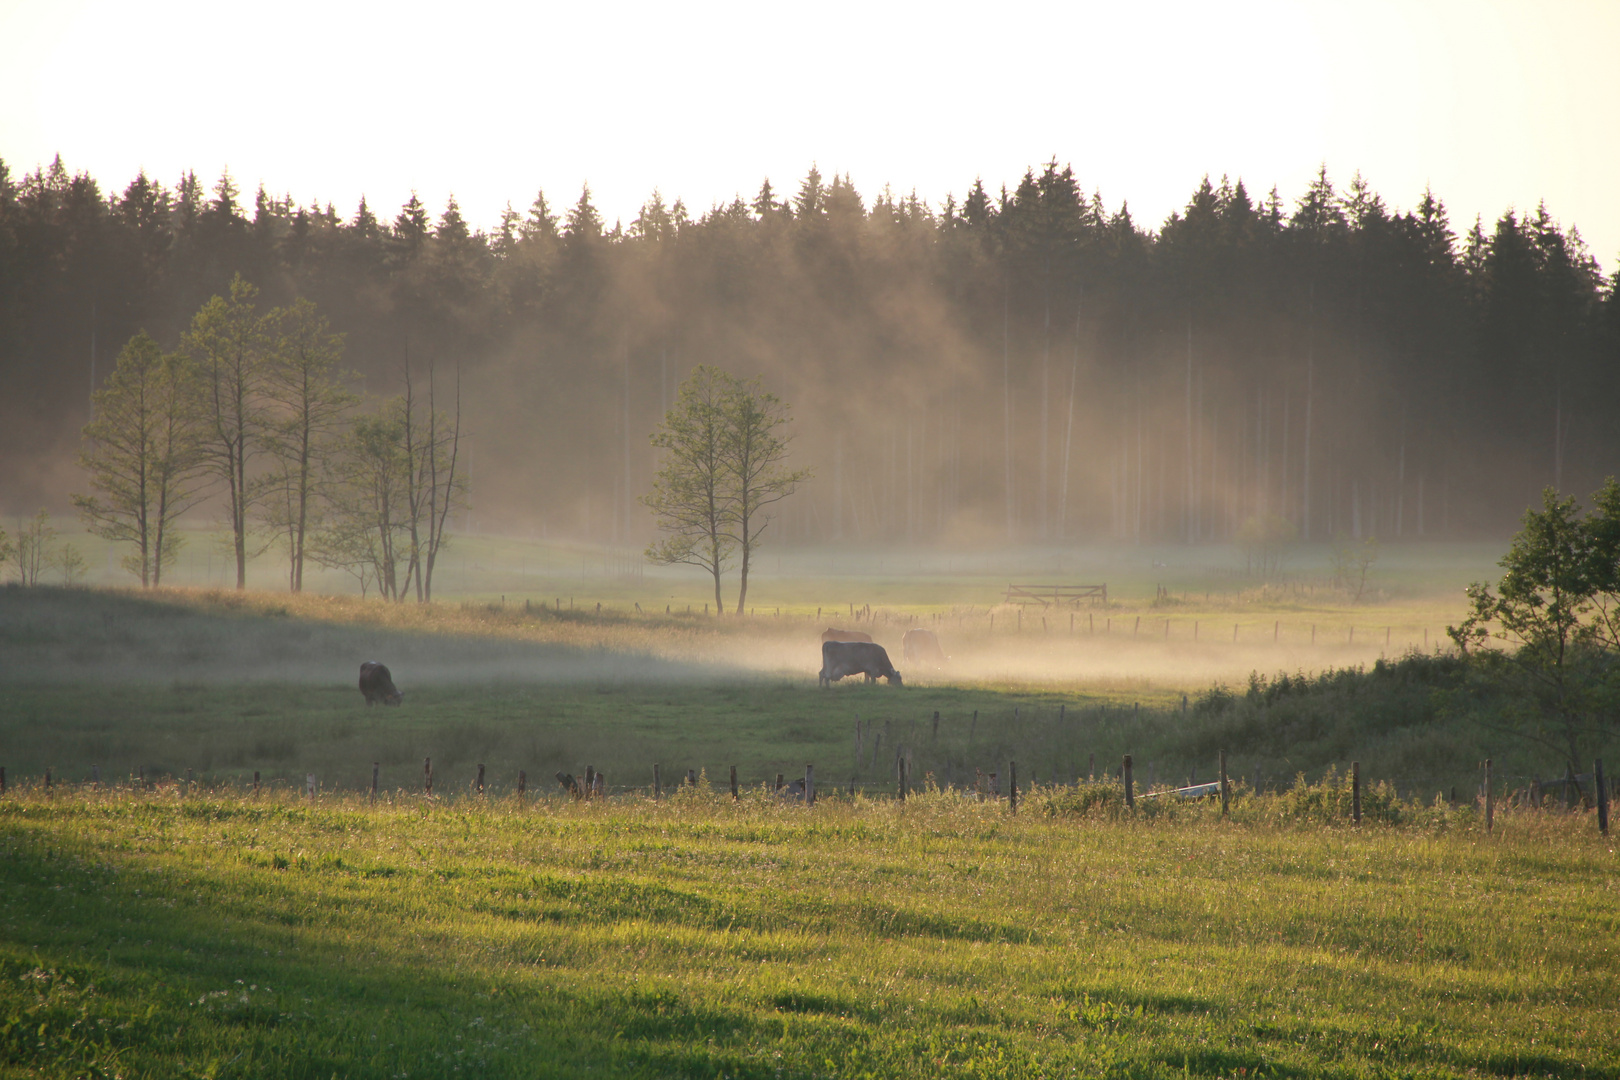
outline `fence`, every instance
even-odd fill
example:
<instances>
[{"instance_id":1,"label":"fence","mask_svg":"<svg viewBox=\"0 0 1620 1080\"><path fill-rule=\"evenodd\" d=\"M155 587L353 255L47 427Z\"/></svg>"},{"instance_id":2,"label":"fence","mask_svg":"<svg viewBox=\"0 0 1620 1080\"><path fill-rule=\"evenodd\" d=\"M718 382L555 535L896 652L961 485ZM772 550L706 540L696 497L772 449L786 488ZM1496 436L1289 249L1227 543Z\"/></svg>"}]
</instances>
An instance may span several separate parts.
<instances>
[{"instance_id":1,"label":"fence","mask_svg":"<svg viewBox=\"0 0 1620 1080\"><path fill-rule=\"evenodd\" d=\"M1608 835L1610 805L1617 793L1615 779L1606 777L1601 759L1595 761L1592 773L1575 774L1567 769L1565 776L1548 781L1531 778L1527 786L1503 791L1511 808L1545 810L1552 787L1561 789L1559 808L1565 811L1586 806L1595 808L1599 833ZM1219 752L1215 780L1198 783L1194 776L1184 785L1155 787L1150 770L1146 789L1138 795L1133 755L1124 755L1118 773L1125 809L1134 811L1139 801L1174 799L1219 799L1221 816L1228 814L1233 790L1225 751ZM562 794L582 802L608 798L615 794L641 794L659 802L681 790L707 786L707 779L690 767L672 792L664 792L661 763L653 763L653 786L609 789L605 774L588 764L582 779L560 771L555 774ZM777 797L814 807L818 793L813 763L808 763L802 777L786 782L782 773L753 784L741 784L735 764L729 768L729 794L739 801L745 788L766 788ZM1494 776L1491 758L1480 763L1482 778L1477 802L1482 806L1487 834L1493 832L1500 776ZM1001 773L975 767L975 785L960 792L981 802L1002 800ZM174 784L183 796L196 790L198 785L189 768L183 780L173 776L149 781L142 771L130 777L133 786L148 790ZM85 781L65 784L47 768L36 785L48 797L58 786L102 788L101 767L96 763ZM895 798L904 803L911 787L911 758L908 749L897 746L894 761L898 782ZM1363 787L1359 761L1350 762L1351 823L1361 824ZM1017 815L1021 794L1016 761L1007 762L1007 812ZM421 795L426 799L443 798L434 794L435 773L430 756L423 763ZM487 797L485 764L479 762L467 786L474 797ZM316 773L306 773L302 796L313 803L323 791ZM380 791L381 764L373 761L370 776L369 799L375 803ZM527 773L518 769L515 779L515 796L521 801L527 797ZM1097 783L1094 755L1085 782L1076 777L1073 786ZM255 797L261 793L261 774L254 770L250 791ZM0 765L0 798L8 793L7 771ZM851 777L847 794L856 795L856 780ZM1038 787L1038 777L1031 775L1029 788ZM1252 788L1259 790L1258 768ZM863 797L874 797L861 787ZM1451 804L1458 802L1453 788ZM946 784L941 790L957 790Z\"/></svg>"}]
</instances>

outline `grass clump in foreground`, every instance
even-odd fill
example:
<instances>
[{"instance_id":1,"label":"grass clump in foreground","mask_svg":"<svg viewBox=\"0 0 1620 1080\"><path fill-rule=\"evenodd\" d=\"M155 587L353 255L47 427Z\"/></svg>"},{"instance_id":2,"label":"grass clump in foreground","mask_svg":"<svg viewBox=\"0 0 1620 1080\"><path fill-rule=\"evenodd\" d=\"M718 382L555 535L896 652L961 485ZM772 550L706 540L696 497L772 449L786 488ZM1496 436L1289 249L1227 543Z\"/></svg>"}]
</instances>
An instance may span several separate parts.
<instances>
[{"instance_id":1,"label":"grass clump in foreground","mask_svg":"<svg viewBox=\"0 0 1620 1080\"><path fill-rule=\"evenodd\" d=\"M591 803L466 799L457 802L184 798L175 790L28 792L0 805L0 1075L327 1077L622 1075L661 1076L1620 1076L1615 853L1585 818L1527 813L1504 817L1488 839L1470 813L1413 815L1405 826L1323 824L1317 803L1241 798L1225 823L1211 805L1178 805L1120 821L1112 799L1090 806L1038 791L1019 814L932 791L903 802L829 798L808 809L754 791L738 803L701 787L659 804L633 797Z\"/></svg>"}]
</instances>

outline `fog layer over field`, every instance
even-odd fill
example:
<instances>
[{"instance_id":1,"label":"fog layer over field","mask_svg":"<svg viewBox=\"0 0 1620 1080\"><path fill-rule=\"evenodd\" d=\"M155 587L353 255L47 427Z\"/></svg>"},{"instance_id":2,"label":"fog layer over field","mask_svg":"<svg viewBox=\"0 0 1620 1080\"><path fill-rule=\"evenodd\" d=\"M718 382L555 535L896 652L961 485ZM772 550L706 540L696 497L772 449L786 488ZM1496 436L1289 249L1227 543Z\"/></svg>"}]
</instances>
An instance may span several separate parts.
<instances>
[{"instance_id":1,"label":"fog layer over field","mask_svg":"<svg viewBox=\"0 0 1620 1080\"><path fill-rule=\"evenodd\" d=\"M6 644L0 679L38 681L353 684L360 662L374 658L390 665L402 689L433 683L733 680L766 676L812 681L820 665L820 634L829 626L866 632L886 648L909 686L1016 682L1187 691L1246 680L1250 672L1318 671L1436 647L1460 613L1461 583L1490 573L1489 549L1429 546L1387 551L1364 603L1355 605L1310 570L1323 551L1302 549L1299 568L1280 584L1262 585L1184 550L1095 548L1057 553L1026 551L981 556L913 551L843 553L829 548L769 555L758 567L750 616L716 618L704 612L706 579L692 571L626 567L611 553L476 536L456 544L443 570L444 600L426 609L351 596L288 595L270 590L271 578L243 597L214 588L225 561L205 558L210 540L198 535L175 577L187 585L146 597L133 593L11 589L0 590L0 640ZM1074 606L1008 605L1002 598L1009 582L1106 582L1108 603ZM935 632L949 661L943 666L906 660L901 637L912 626ZM79 537L100 569L93 541ZM320 585L342 589L341 577Z\"/></svg>"}]
</instances>

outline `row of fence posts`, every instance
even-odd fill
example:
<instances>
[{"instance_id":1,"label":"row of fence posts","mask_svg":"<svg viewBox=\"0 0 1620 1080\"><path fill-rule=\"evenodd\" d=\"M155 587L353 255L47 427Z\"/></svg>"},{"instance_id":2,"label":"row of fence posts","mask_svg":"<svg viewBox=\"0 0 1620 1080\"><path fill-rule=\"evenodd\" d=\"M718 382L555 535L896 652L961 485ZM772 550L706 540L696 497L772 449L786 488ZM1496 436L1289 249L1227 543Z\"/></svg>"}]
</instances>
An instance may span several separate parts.
<instances>
[{"instance_id":1,"label":"row of fence posts","mask_svg":"<svg viewBox=\"0 0 1620 1080\"><path fill-rule=\"evenodd\" d=\"M1596 759L1592 776L1599 831L1605 836L1609 830L1609 793L1601 759ZM606 794L605 775L588 766L583 790L568 776L558 773L566 788L578 798L602 797ZM1492 758L1482 761L1484 814L1487 835L1494 831L1495 799ZM1120 773L1125 807L1133 811L1136 803L1133 756L1124 754ZM1362 790L1359 761L1350 762L1352 821L1359 826L1362 816ZM1230 800L1226 750L1221 750L1218 761L1218 791L1222 817L1228 815ZM899 801L907 800L910 783L908 758L902 753L897 756ZM1016 761L1009 761L1009 813L1017 815L1019 794ZM800 795L808 806L815 803L814 765L806 764ZM982 799L987 790L996 799L1000 798L998 774L979 774L978 789ZM431 757L426 757L423 768L424 794L433 795L434 774ZM661 764L653 764L653 797L656 802L663 798ZM368 800L376 802L380 781L380 762L374 761ZM729 791L733 800L741 799L736 765L729 766ZM316 773L306 774L305 795L313 801L319 790ZM476 764L475 792L481 796L485 790L485 764ZM1542 782L1533 780L1529 791L1533 806L1541 805ZM517 771L517 795L522 798L527 790L526 770ZM683 786L696 787L699 781L695 769L687 769ZM261 773L254 770L250 790L256 795L261 791ZM44 770L43 787L49 793L55 783L50 768ZM1568 805L1568 786L1578 781L1566 767L1564 805ZM7 791L7 775L5 767L0 765L0 796ZM100 786L100 765L94 764L91 771L92 784ZM785 788L783 773L776 774L775 791L780 794ZM186 769L186 785L194 783L192 769ZM1094 776L1095 754L1088 761L1089 772ZM855 780L851 777L849 795L855 794ZM137 779L144 787L145 777L142 769Z\"/></svg>"}]
</instances>

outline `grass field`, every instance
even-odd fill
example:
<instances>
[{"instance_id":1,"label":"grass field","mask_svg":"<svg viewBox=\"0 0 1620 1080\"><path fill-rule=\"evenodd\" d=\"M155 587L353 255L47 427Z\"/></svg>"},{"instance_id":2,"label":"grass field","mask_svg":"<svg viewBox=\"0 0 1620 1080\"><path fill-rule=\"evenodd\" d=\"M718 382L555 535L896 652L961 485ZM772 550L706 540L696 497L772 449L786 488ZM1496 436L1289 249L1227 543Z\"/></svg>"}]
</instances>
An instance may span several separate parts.
<instances>
[{"instance_id":1,"label":"grass field","mask_svg":"<svg viewBox=\"0 0 1620 1080\"><path fill-rule=\"evenodd\" d=\"M1003 556L874 554L856 574L800 552L760 578L754 615L720 620L683 610L690 577L616 572L610 555L468 539L468 574L431 606L269 591L0 588L0 1033L0 1076L393 1077L460 1076L1619 1076L1620 865L1588 814L1504 810L1487 838L1473 800L1479 758L1495 755L1498 795L1549 767L1522 748L1493 745L1441 703L1452 661L1423 655L1340 680L1253 683L1248 673L1319 671L1395 656L1457 616L1460 583L1490 574L1482 552L1438 547L1391 552L1376 598L1358 605L1307 576L1262 589L1211 566L1127 566L1149 552ZM906 625L935 626L953 659L943 671L907 670L906 687L815 686L819 629L860 607L860 625L896 653ZM1111 601L1078 626L997 603L1007 581L1047 578L1109 580ZM1110 772L1132 753L1138 790L1212 778L1218 750L1229 750L1238 796L1226 821L1212 804L1145 800L1129 815ZM353 683L360 660L386 660L407 697L402 708L365 708ZM962 796L979 769L1006 777L1014 760L1027 798L1020 814ZM592 765L607 773L612 798L576 805L548 777ZM767 794L776 773L797 777L814 763L822 797L812 809ZM1344 771L1356 759L1369 782L1366 822L1350 827ZM648 796L655 762L669 786L690 768L706 781L655 804ZM897 754L923 793L894 799ZM425 757L434 760L435 797L421 796ZM723 790L733 765L744 789L737 804ZM363 799L377 762L382 799Z\"/></svg>"},{"instance_id":2,"label":"grass field","mask_svg":"<svg viewBox=\"0 0 1620 1080\"><path fill-rule=\"evenodd\" d=\"M1408 825L1326 824L1307 809L1334 792L1238 799L1226 823L1208 803L1122 821L1114 787L1089 806L1069 792L1032 794L1020 813L937 793L899 802L823 797L814 808L698 791L659 803L623 797L598 803L463 798L455 801L192 797L173 785L154 792L61 790L0 800L0 1075L218 1077L632 1076L1015 1077L1620 1077L1619 896L1614 851L1585 818L1529 812L1505 815L1487 839L1474 812L1405 808Z\"/></svg>"},{"instance_id":3,"label":"grass field","mask_svg":"<svg viewBox=\"0 0 1620 1080\"><path fill-rule=\"evenodd\" d=\"M940 633L983 667L976 677L965 660L938 672L913 670L905 688L853 685L817 689L818 629L813 619L766 616L720 620L619 610L558 612L479 602L391 605L351 598L178 590L146 595L106 590L0 589L0 764L13 775L86 779L97 766L107 778L194 774L205 781L244 781L254 772L301 787L311 772L327 788L368 787L374 762L386 787L420 788L423 759L432 757L440 784L465 788L482 762L492 788L508 789L521 768L537 779L596 766L619 788L650 788L655 762L670 776L692 769L718 776L737 765L745 784L818 764L826 781L878 791L894 789L897 753L905 750L914 775L958 785L1019 760L1027 777L1067 781L1117 768L1124 753L1137 756L1139 782L1177 783L1213 772L1219 750L1230 751L1234 773L1275 783L1360 761L1365 774L1422 795L1474 785L1478 760L1495 755L1501 778L1553 769L1510 746L1491 746L1459 719L1437 720L1429 684L1396 678L1383 696L1356 695L1301 715L1291 700L1261 709L1210 711L1200 696L1213 682L1171 679L1195 669L1199 649L1160 640L1104 642L1087 635ZM360 660L385 658L408 697L399 709L365 708L353 682ZM880 641L899 635L894 623L873 622Z\"/></svg>"}]
</instances>

